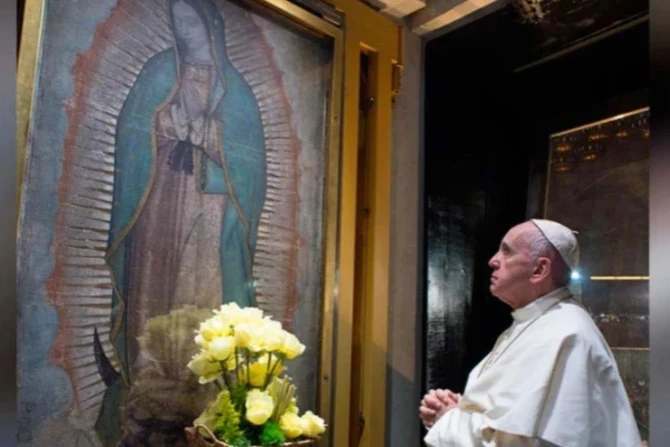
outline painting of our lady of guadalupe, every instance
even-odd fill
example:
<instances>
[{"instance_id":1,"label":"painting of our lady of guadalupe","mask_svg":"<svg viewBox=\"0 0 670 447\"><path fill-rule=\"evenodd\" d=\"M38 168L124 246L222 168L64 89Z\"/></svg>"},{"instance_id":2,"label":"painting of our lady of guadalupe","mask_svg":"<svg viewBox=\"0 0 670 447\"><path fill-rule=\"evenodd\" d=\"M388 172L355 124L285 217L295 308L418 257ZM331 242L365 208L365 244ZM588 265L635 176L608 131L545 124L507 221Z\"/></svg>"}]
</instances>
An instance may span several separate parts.
<instances>
[{"instance_id":1,"label":"painting of our lady of guadalupe","mask_svg":"<svg viewBox=\"0 0 670 447\"><path fill-rule=\"evenodd\" d=\"M222 303L259 307L305 341L308 349L290 373L300 385L305 407L314 407L316 399L322 289L322 251L328 96L332 51L327 43L244 6L225 0L107 0L80 10L45 2L40 67L35 78L36 102L33 107L19 242L20 346L19 445L118 446L185 446L184 427L191 425L214 390L201 385L185 365L196 351L192 332Z\"/></svg>"}]
</instances>

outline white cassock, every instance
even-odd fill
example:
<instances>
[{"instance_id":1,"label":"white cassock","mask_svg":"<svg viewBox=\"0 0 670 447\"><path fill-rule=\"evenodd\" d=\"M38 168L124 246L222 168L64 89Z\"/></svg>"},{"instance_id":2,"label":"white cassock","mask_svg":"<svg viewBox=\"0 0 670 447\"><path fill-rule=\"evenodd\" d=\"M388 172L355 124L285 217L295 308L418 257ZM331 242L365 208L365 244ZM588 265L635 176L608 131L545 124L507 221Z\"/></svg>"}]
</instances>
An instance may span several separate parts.
<instances>
[{"instance_id":1,"label":"white cassock","mask_svg":"<svg viewBox=\"0 0 670 447\"><path fill-rule=\"evenodd\" d=\"M424 439L429 447L460 447L483 446L487 447L546 446L571 447L640 447L642 443L627 395L613 356L604 338L589 315L573 297L568 288L560 288L511 313L514 319L512 326L501 335L492 352L472 370L458 408L449 411L435 423Z\"/></svg>"}]
</instances>

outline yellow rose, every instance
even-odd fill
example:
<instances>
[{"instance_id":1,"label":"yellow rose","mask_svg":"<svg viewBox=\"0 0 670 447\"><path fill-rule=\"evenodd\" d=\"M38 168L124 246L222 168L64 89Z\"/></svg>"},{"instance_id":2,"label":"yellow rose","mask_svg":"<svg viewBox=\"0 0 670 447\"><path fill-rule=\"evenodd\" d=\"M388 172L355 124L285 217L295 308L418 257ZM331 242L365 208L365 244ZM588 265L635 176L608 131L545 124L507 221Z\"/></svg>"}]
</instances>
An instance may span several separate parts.
<instances>
[{"instance_id":1,"label":"yellow rose","mask_svg":"<svg viewBox=\"0 0 670 447\"><path fill-rule=\"evenodd\" d=\"M295 397L293 397L289 405L286 410L287 413L292 413L297 415L299 413L299 409L297 406L297 401Z\"/></svg>"},{"instance_id":2,"label":"yellow rose","mask_svg":"<svg viewBox=\"0 0 670 447\"><path fill-rule=\"evenodd\" d=\"M241 375L240 380L242 383L246 384L248 376L250 385L254 387L262 387L265 383L267 375L267 365L257 362L253 362L248 369L249 371L247 375L247 369L246 365L241 368L240 375Z\"/></svg>"},{"instance_id":3,"label":"yellow rose","mask_svg":"<svg viewBox=\"0 0 670 447\"><path fill-rule=\"evenodd\" d=\"M208 347L208 351L215 360L222 361L226 360L234 354L235 348L235 337L229 336L223 337L218 337L212 340Z\"/></svg>"},{"instance_id":4,"label":"yellow rose","mask_svg":"<svg viewBox=\"0 0 670 447\"><path fill-rule=\"evenodd\" d=\"M212 328L218 336L226 336L230 335L231 331L230 325L225 319L218 317L220 316L216 316L210 319L210 324Z\"/></svg>"},{"instance_id":5,"label":"yellow rose","mask_svg":"<svg viewBox=\"0 0 670 447\"><path fill-rule=\"evenodd\" d=\"M209 354L202 350L201 352L193 356L187 367L197 375L199 376L199 382L202 384L214 381L221 373L220 364L213 359Z\"/></svg>"},{"instance_id":6,"label":"yellow rose","mask_svg":"<svg viewBox=\"0 0 670 447\"><path fill-rule=\"evenodd\" d=\"M272 410L268 411L266 407L257 406L253 406L248 408L246 413L246 417L248 421L255 425L262 425L270 418Z\"/></svg>"},{"instance_id":7,"label":"yellow rose","mask_svg":"<svg viewBox=\"0 0 670 447\"><path fill-rule=\"evenodd\" d=\"M214 311L215 313L225 315L223 316L233 315L237 315L241 309L237 303L235 302L225 304L221 305L219 311Z\"/></svg>"},{"instance_id":8,"label":"yellow rose","mask_svg":"<svg viewBox=\"0 0 670 447\"><path fill-rule=\"evenodd\" d=\"M198 333L202 338L203 340L207 342L211 342L212 340L216 335L216 334L213 328L212 328L209 320L200 323L200 327Z\"/></svg>"},{"instance_id":9,"label":"yellow rose","mask_svg":"<svg viewBox=\"0 0 670 447\"><path fill-rule=\"evenodd\" d=\"M277 325L273 324L266 325L263 338L263 347L265 351L272 352L276 352L280 351L284 344L286 337L288 334L287 332L281 329L281 324L278 323Z\"/></svg>"},{"instance_id":10,"label":"yellow rose","mask_svg":"<svg viewBox=\"0 0 670 447\"><path fill-rule=\"evenodd\" d=\"M274 403L272 397L266 392L255 389L248 392L245 405L246 409L246 419L254 425L262 425L270 418L274 410Z\"/></svg>"},{"instance_id":11,"label":"yellow rose","mask_svg":"<svg viewBox=\"0 0 670 447\"><path fill-rule=\"evenodd\" d=\"M272 375L276 377L277 376L286 369L279 359L273 355L270 362L270 366L269 370L272 371ZM258 361L263 363L268 364L268 354L265 354L259 358Z\"/></svg>"},{"instance_id":12,"label":"yellow rose","mask_svg":"<svg viewBox=\"0 0 670 447\"><path fill-rule=\"evenodd\" d=\"M280 322L271 319L271 318L266 316L261 321L260 319L259 325L265 329L267 331L277 332L283 330Z\"/></svg>"},{"instance_id":13,"label":"yellow rose","mask_svg":"<svg viewBox=\"0 0 670 447\"><path fill-rule=\"evenodd\" d=\"M239 348L246 348L250 343L254 333L257 329L251 326L247 325L239 325L234 328L234 334L236 339L236 343Z\"/></svg>"},{"instance_id":14,"label":"yellow rose","mask_svg":"<svg viewBox=\"0 0 670 447\"><path fill-rule=\"evenodd\" d=\"M247 325L239 325L234 327L234 333L236 341L237 347L245 349L249 346L254 335L254 333L257 329L251 326Z\"/></svg>"},{"instance_id":15,"label":"yellow rose","mask_svg":"<svg viewBox=\"0 0 670 447\"><path fill-rule=\"evenodd\" d=\"M219 337L226 336L230 335L231 330L229 325L228 325L223 321L219 318L215 316L201 323L199 331L195 332L202 338L199 339L196 335L196 344L201 340L203 342L211 342L214 338Z\"/></svg>"},{"instance_id":16,"label":"yellow rose","mask_svg":"<svg viewBox=\"0 0 670 447\"><path fill-rule=\"evenodd\" d=\"M260 309L252 307L247 307L240 310L238 316L238 324L245 324L260 325L263 319L263 313Z\"/></svg>"},{"instance_id":17,"label":"yellow rose","mask_svg":"<svg viewBox=\"0 0 670 447\"><path fill-rule=\"evenodd\" d=\"M241 324L235 327L235 337L237 346L240 348L248 349L252 352L259 352L263 350L264 333L261 327L248 324Z\"/></svg>"},{"instance_id":18,"label":"yellow rose","mask_svg":"<svg viewBox=\"0 0 670 447\"><path fill-rule=\"evenodd\" d=\"M195 343L201 347L203 349L208 349L209 343L209 341L205 340L205 339L202 334L198 333L195 338Z\"/></svg>"},{"instance_id":19,"label":"yellow rose","mask_svg":"<svg viewBox=\"0 0 670 447\"><path fill-rule=\"evenodd\" d=\"M222 305L218 311L216 309L214 312L221 320L226 322L229 325L236 325L238 322L241 309L235 302Z\"/></svg>"},{"instance_id":20,"label":"yellow rose","mask_svg":"<svg viewBox=\"0 0 670 447\"><path fill-rule=\"evenodd\" d=\"M287 332L284 343L280 351L286 355L287 359L291 360L295 358L303 353L305 349L305 345L301 344L296 336Z\"/></svg>"},{"instance_id":21,"label":"yellow rose","mask_svg":"<svg viewBox=\"0 0 670 447\"><path fill-rule=\"evenodd\" d=\"M249 378L250 385L254 387L264 387L268 374L271 370L273 377L277 376L286 368L275 358L271 361L269 371L268 369L268 354L265 354L258 358L259 359L250 365L248 375L246 365L243 365L240 369L240 382L246 385L248 376Z\"/></svg>"},{"instance_id":22,"label":"yellow rose","mask_svg":"<svg viewBox=\"0 0 670 447\"><path fill-rule=\"evenodd\" d=\"M302 416L303 426L303 434L307 437L311 438L315 438L324 433L326 429L325 423L323 419L317 416L310 411L308 411Z\"/></svg>"},{"instance_id":23,"label":"yellow rose","mask_svg":"<svg viewBox=\"0 0 670 447\"><path fill-rule=\"evenodd\" d=\"M281 429L284 434L287 438L292 439L299 437L303 432L304 421L296 414L288 412L281 416L279 423Z\"/></svg>"},{"instance_id":24,"label":"yellow rose","mask_svg":"<svg viewBox=\"0 0 670 447\"><path fill-rule=\"evenodd\" d=\"M234 353L226 362L226 366L228 371L233 371L237 369L238 365L242 363L242 360L238 358L236 362L236 359Z\"/></svg>"}]
</instances>

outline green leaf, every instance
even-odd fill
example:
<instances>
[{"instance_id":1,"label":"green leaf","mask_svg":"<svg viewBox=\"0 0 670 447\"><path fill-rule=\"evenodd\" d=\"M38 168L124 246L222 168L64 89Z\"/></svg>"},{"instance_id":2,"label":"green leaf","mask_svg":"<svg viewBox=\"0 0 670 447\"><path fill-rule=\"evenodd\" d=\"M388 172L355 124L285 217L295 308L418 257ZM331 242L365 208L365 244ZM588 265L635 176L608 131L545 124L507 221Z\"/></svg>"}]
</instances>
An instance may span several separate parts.
<instances>
[{"instance_id":1,"label":"green leaf","mask_svg":"<svg viewBox=\"0 0 670 447\"><path fill-rule=\"evenodd\" d=\"M269 446L278 445L286 442L286 438L281 429L278 423L274 422L267 422L263 427L260 437L260 442L262 446Z\"/></svg>"},{"instance_id":2,"label":"green leaf","mask_svg":"<svg viewBox=\"0 0 670 447\"><path fill-rule=\"evenodd\" d=\"M233 447L251 447L251 443L243 434L241 437L234 439L229 440L231 441L226 441L226 443Z\"/></svg>"},{"instance_id":3,"label":"green leaf","mask_svg":"<svg viewBox=\"0 0 670 447\"><path fill-rule=\"evenodd\" d=\"M247 390L246 386L237 384L233 387L232 392L231 399L235 408L240 412L242 412L242 409L245 407L247 394Z\"/></svg>"},{"instance_id":4,"label":"green leaf","mask_svg":"<svg viewBox=\"0 0 670 447\"><path fill-rule=\"evenodd\" d=\"M240 414L235 408L231 399L230 394L227 390L223 390L217 396L216 400L210 403L204 412L195 422L207 425L213 431L217 438L234 447L246 447L251 445L240 426L241 418Z\"/></svg>"}]
</instances>

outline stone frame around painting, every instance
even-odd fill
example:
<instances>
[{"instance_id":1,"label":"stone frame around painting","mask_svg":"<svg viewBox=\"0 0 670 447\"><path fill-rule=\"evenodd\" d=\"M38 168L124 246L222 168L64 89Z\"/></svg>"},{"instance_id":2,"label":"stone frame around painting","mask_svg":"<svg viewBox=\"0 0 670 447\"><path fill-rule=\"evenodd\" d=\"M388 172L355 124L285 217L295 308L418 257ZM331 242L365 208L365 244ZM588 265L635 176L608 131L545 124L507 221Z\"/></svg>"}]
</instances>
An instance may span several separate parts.
<instances>
[{"instance_id":1,"label":"stone frame around painting","mask_svg":"<svg viewBox=\"0 0 670 447\"><path fill-rule=\"evenodd\" d=\"M330 84L327 91L326 132L325 138L326 154L324 158L322 253L321 295L319 363L317 370L317 406L319 412L329 424L333 417L332 410L334 395L332 378L335 370L333 341L336 329L335 304L337 297L338 246L340 234L339 230L341 169L340 164L342 148L341 121L343 105L344 59L344 21L341 13L322 2L315 2L310 8L311 0L302 1L298 4L285 0L244 0L239 3L269 17L328 41L332 49ZM21 231L25 226L24 205L25 197L25 174L30 170L32 109L39 106L40 99L35 94L36 77L40 64L42 42L49 37L42 33L45 16L45 3L49 0L27 0L25 9L17 76L17 143L18 173L20 211L18 225L20 247ZM27 416L32 410L19 402L19 415ZM26 431L23 440L29 442L30 432ZM25 351L27 347L19 347L19 351ZM19 319L19 325L27 324ZM21 293L19 284L19 299Z\"/></svg>"}]
</instances>

